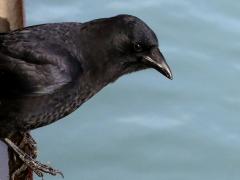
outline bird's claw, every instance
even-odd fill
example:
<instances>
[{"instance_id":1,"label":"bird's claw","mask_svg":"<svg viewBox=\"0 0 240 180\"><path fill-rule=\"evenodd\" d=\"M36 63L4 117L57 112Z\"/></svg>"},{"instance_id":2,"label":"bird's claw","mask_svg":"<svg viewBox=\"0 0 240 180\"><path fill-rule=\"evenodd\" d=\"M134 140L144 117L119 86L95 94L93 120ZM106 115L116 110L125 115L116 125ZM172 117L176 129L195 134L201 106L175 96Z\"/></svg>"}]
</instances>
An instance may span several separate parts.
<instances>
[{"instance_id":1,"label":"bird's claw","mask_svg":"<svg viewBox=\"0 0 240 180\"><path fill-rule=\"evenodd\" d=\"M34 173L40 177L42 177L43 179L44 173L50 174L54 176L58 175L58 174L62 176L63 179L64 177L64 176L62 172L58 170L54 169L51 167L47 165L41 163L35 160L30 157L26 157L25 155L23 162L24 161L27 166L32 169Z\"/></svg>"},{"instance_id":2,"label":"bird's claw","mask_svg":"<svg viewBox=\"0 0 240 180\"><path fill-rule=\"evenodd\" d=\"M33 160L29 163L32 164L28 166L40 177L43 177L43 173L47 173L52 175L54 176L58 175L58 174L62 176L63 179L64 177L64 176L62 172L58 170L54 169L51 167L47 165L41 163L35 160Z\"/></svg>"},{"instance_id":3,"label":"bird's claw","mask_svg":"<svg viewBox=\"0 0 240 180\"><path fill-rule=\"evenodd\" d=\"M44 173L52 174L50 175L56 176L58 174L62 176L64 179L63 173L61 171L54 169L51 167L47 165L41 163L37 161L30 156L24 152L19 148L10 140L8 138L4 138L5 142L13 149L16 154L18 154L19 158L24 162L26 166L33 170L34 173L40 177L42 177L43 179Z\"/></svg>"}]
</instances>

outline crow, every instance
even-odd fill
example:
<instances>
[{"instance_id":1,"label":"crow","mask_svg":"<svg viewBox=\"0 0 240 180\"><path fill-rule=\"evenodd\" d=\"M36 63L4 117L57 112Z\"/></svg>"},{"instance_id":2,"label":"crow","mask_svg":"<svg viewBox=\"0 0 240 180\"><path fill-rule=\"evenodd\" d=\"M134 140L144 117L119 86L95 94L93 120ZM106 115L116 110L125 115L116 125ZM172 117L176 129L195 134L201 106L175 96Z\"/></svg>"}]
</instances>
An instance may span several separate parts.
<instances>
[{"instance_id":1,"label":"crow","mask_svg":"<svg viewBox=\"0 0 240 180\"><path fill-rule=\"evenodd\" d=\"M148 68L154 68L165 76L170 79L173 77L170 69L158 47L158 40L154 32L140 19L134 16L128 15L119 15L114 17L98 19L84 23L72 22L43 24L32 26L6 33L0 34L0 138L8 144L19 156L23 162L32 169L37 174L42 176L42 172L46 172L55 175L60 172L33 159L11 142L10 138L14 133L21 132L26 132L52 123L66 116L74 111L108 84L113 82L123 75Z\"/></svg>"}]
</instances>

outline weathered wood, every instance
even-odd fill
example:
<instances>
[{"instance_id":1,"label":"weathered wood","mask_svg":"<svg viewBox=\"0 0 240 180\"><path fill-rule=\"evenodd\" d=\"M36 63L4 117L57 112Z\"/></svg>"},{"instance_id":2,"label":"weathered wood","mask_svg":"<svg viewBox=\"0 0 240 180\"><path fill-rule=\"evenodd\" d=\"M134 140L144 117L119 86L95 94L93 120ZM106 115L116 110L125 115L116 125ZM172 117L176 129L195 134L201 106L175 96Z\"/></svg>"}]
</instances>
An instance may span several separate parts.
<instances>
[{"instance_id":1,"label":"weathered wood","mask_svg":"<svg viewBox=\"0 0 240 180\"><path fill-rule=\"evenodd\" d=\"M7 26L0 27L1 28L6 31L7 30L13 30L21 28L24 26L24 13L23 4L23 0L0 0L0 13L1 21ZM8 27L7 28L7 29L4 28Z\"/></svg>"},{"instance_id":2,"label":"weathered wood","mask_svg":"<svg viewBox=\"0 0 240 180\"><path fill-rule=\"evenodd\" d=\"M17 157L15 155L11 149L11 148L8 149L6 145L2 142L0 142L0 180L12 180L11 178L14 173L15 173L15 177L14 180L32 180L33 178L33 174L31 169L27 168L23 168L23 170L19 171L21 173L16 173L21 167L24 167L22 161ZM24 17L23 0L0 0L0 32L6 32L8 31L22 28L24 25ZM36 147L31 144L25 143L24 144L23 138L30 135L28 133L24 134L16 133L18 134L14 134L11 138L12 143L13 142L32 157L36 158Z\"/></svg>"},{"instance_id":3,"label":"weathered wood","mask_svg":"<svg viewBox=\"0 0 240 180\"><path fill-rule=\"evenodd\" d=\"M33 175L32 170L26 167L23 163L15 154L11 149L10 147L8 151L9 155L9 172L10 176L14 176L15 177L14 180L33 180ZM11 137L11 141L15 143L18 146L25 152L29 155L34 158L36 158L37 155L36 146L33 146L33 144L29 144L28 141L24 141L24 137L26 139L27 136L30 136L30 134L28 133L23 134L17 133ZM12 180L11 177L10 180ZM21 173L18 173L19 172Z\"/></svg>"},{"instance_id":4,"label":"weathered wood","mask_svg":"<svg viewBox=\"0 0 240 180\"><path fill-rule=\"evenodd\" d=\"M6 18L2 18L1 16L0 21L0 32L6 32L10 30L10 25L7 19Z\"/></svg>"}]
</instances>

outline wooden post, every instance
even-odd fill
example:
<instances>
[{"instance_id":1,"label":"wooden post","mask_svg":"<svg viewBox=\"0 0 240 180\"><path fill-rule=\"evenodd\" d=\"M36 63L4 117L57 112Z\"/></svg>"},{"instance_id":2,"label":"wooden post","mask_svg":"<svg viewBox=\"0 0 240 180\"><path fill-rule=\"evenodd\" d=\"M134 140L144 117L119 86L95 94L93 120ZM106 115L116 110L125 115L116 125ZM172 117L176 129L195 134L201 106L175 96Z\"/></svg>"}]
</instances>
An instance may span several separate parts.
<instances>
[{"instance_id":1,"label":"wooden post","mask_svg":"<svg viewBox=\"0 0 240 180\"><path fill-rule=\"evenodd\" d=\"M32 170L23 166L23 162L17 157L15 155L12 151L11 148L8 148L7 145L0 141L0 180L12 180L13 174L14 176L14 180L31 180L33 179L33 175ZM22 28L24 25L24 17L23 0L0 0L0 32L5 32L13 30ZM35 158L36 158L36 147L26 143L20 147L23 150L31 156ZM22 140L23 140L25 136L30 136L28 133L24 134L16 134L11 137L11 141L15 143L17 145L22 144Z\"/></svg>"}]
</instances>

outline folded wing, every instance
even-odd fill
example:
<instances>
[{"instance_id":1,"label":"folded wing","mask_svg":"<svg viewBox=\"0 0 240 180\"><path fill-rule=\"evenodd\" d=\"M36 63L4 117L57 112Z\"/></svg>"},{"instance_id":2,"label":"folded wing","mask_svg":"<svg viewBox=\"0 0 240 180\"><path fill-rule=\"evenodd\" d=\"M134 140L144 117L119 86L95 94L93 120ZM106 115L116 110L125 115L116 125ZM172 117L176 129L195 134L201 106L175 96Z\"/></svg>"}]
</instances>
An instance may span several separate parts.
<instances>
[{"instance_id":1,"label":"folded wing","mask_svg":"<svg viewBox=\"0 0 240 180\"><path fill-rule=\"evenodd\" d=\"M73 82L78 79L82 72L81 65L79 59L70 49L71 43L64 41L64 33L54 32L51 37L51 39L47 38L47 32L46 28L39 26L34 28L29 28L25 30L13 32L9 34L4 34L0 35L0 91L1 95L33 95L51 93L64 86Z\"/></svg>"}]
</instances>

